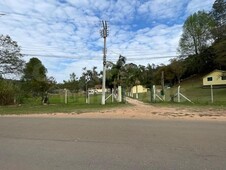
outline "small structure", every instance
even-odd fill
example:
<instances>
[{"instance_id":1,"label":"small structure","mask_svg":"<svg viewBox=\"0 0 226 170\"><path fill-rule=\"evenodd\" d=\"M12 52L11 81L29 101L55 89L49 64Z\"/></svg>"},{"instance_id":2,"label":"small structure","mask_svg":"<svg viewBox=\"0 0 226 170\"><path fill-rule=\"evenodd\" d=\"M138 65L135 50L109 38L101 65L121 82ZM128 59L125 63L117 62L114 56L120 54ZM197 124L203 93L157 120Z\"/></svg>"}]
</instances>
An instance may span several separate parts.
<instances>
[{"instance_id":1,"label":"small structure","mask_svg":"<svg viewBox=\"0 0 226 170\"><path fill-rule=\"evenodd\" d=\"M215 70L211 72L203 77L203 86L218 85L226 85L226 71L220 70Z\"/></svg>"},{"instance_id":2,"label":"small structure","mask_svg":"<svg viewBox=\"0 0 226 170\"><path fill-rule=\"evenodd\" d=\"M132 95L133 94L140 93L146 93L147 92L147 88L146 88L141 85L135 85L137 86L133 86L131 90Z\"/></svg>"}]
</instances>

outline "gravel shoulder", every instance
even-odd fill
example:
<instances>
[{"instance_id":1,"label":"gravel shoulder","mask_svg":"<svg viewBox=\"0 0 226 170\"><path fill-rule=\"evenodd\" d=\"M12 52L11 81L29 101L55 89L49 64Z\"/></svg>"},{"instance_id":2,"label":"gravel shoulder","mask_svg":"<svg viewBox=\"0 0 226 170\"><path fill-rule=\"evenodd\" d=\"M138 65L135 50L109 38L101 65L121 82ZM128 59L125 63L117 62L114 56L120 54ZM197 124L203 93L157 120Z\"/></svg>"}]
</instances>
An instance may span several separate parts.
<instances>
[{"instance_id":1,"label":"gravel shoulder","mask_svg":"<svg viewBox=\"0 0 226 170\"><path fill-rule=\"evenodd\" d=\"M191 120L209 120L226 121L226 111L222 110L210 109L204 109L206 110L198 109L180 108L161 106L155 106L148 104L129 98L127 98L128 103L132 104L131 105L124 107L104 110L92 112L83 113L79 114L75 113L64 113L42 114L20 115L4 115L4 117L37 117L60 118L96 118L119 119L154 119L167 120L171 119L176 120L174 119Z\"/></svg>"}]
</instances>

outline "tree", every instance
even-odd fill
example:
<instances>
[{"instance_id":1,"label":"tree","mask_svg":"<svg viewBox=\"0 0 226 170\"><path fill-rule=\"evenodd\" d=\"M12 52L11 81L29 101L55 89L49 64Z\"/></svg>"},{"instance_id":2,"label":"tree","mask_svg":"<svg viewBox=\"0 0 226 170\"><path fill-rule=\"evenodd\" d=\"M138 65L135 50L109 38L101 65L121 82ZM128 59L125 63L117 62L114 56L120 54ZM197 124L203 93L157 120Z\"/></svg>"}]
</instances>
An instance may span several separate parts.
<instances>
[{"instance_id":1,"label":"tree","mask_svg":"<svg viewBox=\"0 0 226 170\"><path fill-rule=\"evenodd\" d=\"M54 81L52 81L52 78L48 79L46 73L47 75L47 70L42 63L38 58L31 58L29 62L27 63L26 64L24 69L23 72L22 80L24 84L23 87L23 88L26 92L30 93L34 96L40 96L43 98L45 94L52 85L53 82L54 84Z\"/></svg>"},{"instance_id":2,"label":"tree","mask_svg":"<svg viewBox=\"0 0 226 170\"><path fill-rule=\"evenodd\" d=\"M68 89L73 92L78 92L79 90L79 84L78 79L75 73L71 73L70 75L70 79L67 81L63 80L65 81L63 81L64 83L63 87Z\"/></svg>"},{"instance_id":3,"label":"tree","mask_svg":"<svg viewBox=\"0 0 226 170\"><path fill-rule=\"evenodd\" d=\"M186 70L186 66L185 68L183 60L176 59L172 59L170 60L171 64L170 62L170 67L172 71L175 75L177 79L177 81L180 85L180 81L181 77L185 71Z\"/></svg>"},{"instance_id":4,"label":"tree","mask_svg":"<svg viewBox=\"0 0 226 170\"><path fill-rule=\"evenodd\" d=\"M173 85L174 83L175 75L170 65L166 65L162 64L159 67L158 65L154 74L155 80L154 79L156 85L157 84L161 84L162 72L164 72L164 80L165 84Z\"/></svg>"},{"instance_id":5,"label":"tree","mask_svg":"<svg viewBox=\"0 0 226 170\"><path fill-rule=\"evenodd\" d=\"M139 80L138 81L139 75L139 68L136 64L132 63L129 63L125 65L125 69L126 79L125 83L129 90L135 85L137 84Z\"/></svg>"},{"instance_id":6,"label":"tree","mask_svg":"<svg viewBox=\"0 0 226 170\"><path fill-rule=\"evenodd\" d=\"M216 0L213 5L212 8L211 14L213 17L216 25L214 29L213 30L213 34L216 40L219 40L226 36L226 1L224 0Z\"/></svg>"},{"instance_id":7,"label":"tree","mask_svg":"<svg viewBox=\"0 0 226 170\"><path fill-rule=\"evenodd\" d=\"M226 39L221 41L216 42L213 46L214 51L216 55L216 60L215 60L218 65L220 66L220 69L224 69L222 68L226 69L226 47L225 49L226 45Z\"/></svg>"},{"instance_id":8,"label":"tree","mask_svg":"<svg viewBox=\"0 0 226 170\"><path fill-rule=\"evenodd\" d=\"M153 81L154 77L153 75L154 71L154 65L150 66L152 65L148 64L147 67L140 65L139 64L139 69L138 78L141 84L147 88L150 88L151 89L153 85Z\"/></svg>"},{"instance_id":9,"label":"tree","mask_svg":"<svg viewBox=\"0 0 226 170\"><path fill-rule=\"evenodd\" d=\"M212 14L214 18L214 19L217 23L217 25L221 25L225 24L226 20L226 1L224 0L215 0L215 1L212 7Z\"/></svg>"},{"instance_id":10,"label":"tree","mask_svg":"<svg viewBox=\"0 0 226 170\"><path fill-rule=\"evenodd\" d=\"M86 89L91 87L94 88L95 86L96 85L100 83L99 75L97 71L96 72L97 67L93 67L92 70L87 70L87 69L85 66L83 69L82 77L81 75L79 82L80 84L80 88L86 90Z\"/></svg>"},{"instance_id":11,"label":"tree","mask_svg":"<svg viewBox=\"0 0 226 170\"><path fill-rule=\"evenodd\" d=\"M116 64L112 63L111 64L111 73L113 82L112 83L114 87L115 90L116 86L122 85L122 78L125 72L124 66L125 66L126 61L126 57L125 57L121 55L120 55L118 60L117 60Z\"/></svg>"},{"instance_id":12,"label":"tree","mask_svg":"<svg viewBox=\"0 0 226 170\"><path fill-rule=\"evenodd\" d=\"M7 36L1 35L0 38L0 76L2 76L4 74L10 74L21 73L23 69L24 63L24 62L21 58L23 57L21 53L20 52L20 48L17 43L17 42L12 40L7 34Z\"/></svg>"},{"instance_id":13,"label":"tree","mask_svg":"<svg viewBox=\"0 0 226 170\"><path fill-rule=\"evenodd\" d=\"M214 22L211 16L205 12L204 11L200 11L188 17L183 26L183 31L182 35L180 39L179 46L179 51L182 55L199 54L202 50L211 45L212 36L211 31L214 25Z\"/></svg>"},{"instance_id":14,"label":"tree","mask_svg":"<svg viewBox=\"0 0 226 170\"><path fill-rule=\"evenodd\" d=\"M5 80L0 80L0 105L5 105L14 104L14 101L16 93L16 88L14 84L13 86L13 83L9 81Z\"/></svg>"}]
</instances>

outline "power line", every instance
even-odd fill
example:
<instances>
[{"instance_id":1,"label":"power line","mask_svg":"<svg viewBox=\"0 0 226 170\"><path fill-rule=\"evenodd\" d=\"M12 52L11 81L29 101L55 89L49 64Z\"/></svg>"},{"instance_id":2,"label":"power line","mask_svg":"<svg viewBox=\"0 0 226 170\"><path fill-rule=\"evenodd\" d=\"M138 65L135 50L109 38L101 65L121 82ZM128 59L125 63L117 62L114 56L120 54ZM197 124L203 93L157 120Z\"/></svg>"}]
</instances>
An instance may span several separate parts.
<instances>
[{"instance_id":1,"label":"power line","mask_svg":"<svg viewBox=\"0 0 226 170\"><path fill-rule=\"evenodd\" d=\"M103 60L99 57L101 56L93 56L93 58L78 57L76 58L75 56L71 55L57 55L41 54L32 54L24 53L21 55L28 56L38 57L55 58L69 59L80 60L92 60L101 61ZM172 58L179 57L175 55L171 55L169 56L158 56L142 57L130 58L126 56L124 56L128 59L127 60L139 61L140 60L150 60L163 59ZM113 60L117 61L118 59L116 58L108 57L108 60Z\"/></svg>"}]
</instances>

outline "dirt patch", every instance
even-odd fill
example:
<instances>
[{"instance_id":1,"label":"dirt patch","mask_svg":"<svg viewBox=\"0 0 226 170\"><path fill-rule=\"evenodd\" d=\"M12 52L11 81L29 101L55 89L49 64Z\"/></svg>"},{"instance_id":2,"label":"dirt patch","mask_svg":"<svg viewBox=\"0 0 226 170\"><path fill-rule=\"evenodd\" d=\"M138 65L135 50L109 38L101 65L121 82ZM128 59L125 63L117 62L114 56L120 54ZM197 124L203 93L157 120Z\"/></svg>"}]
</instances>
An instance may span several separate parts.
<instances>
[{"instance_id":1,"label":"dirt patch","mask_svg":"<svg viewBox=\"0 0 226 170\"><path fill-rule=\"evenodd\" d=\"M10 117L14 116L19 117L42 117L73 118L102 118L129 119L176 119L197 120L213 120L226 121L226 111L222 111L211 109L203 111L199 110L190 109L182 108L181 109L170 107L155 106L138 101L133 99L127 98L128 103L133 104L127 107L111 109L79 114L74 112L70 113L65 113L43 114L21 115L6 115L3 117Z\"/></svg>"}]
</instances>

